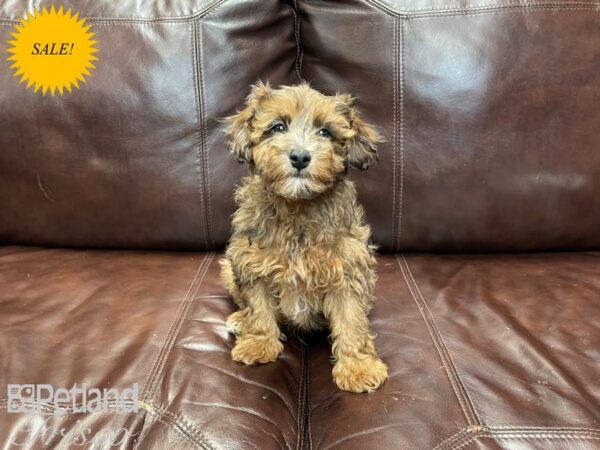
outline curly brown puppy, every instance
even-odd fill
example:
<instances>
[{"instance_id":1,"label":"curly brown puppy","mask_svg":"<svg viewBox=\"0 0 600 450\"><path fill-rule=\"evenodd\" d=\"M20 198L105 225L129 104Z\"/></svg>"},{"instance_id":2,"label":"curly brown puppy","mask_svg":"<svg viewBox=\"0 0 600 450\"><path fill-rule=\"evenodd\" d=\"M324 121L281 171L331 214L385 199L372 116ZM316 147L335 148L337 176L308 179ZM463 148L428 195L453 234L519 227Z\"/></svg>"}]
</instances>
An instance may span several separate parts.
<instances>
[{"instance_id":1,"label":"curly brown puppy","mask_svg":"<svg viewBox=\"0 0 600 450\"><path fill-rule=\"evenodd\" d=\"M243 110L227 119L230 148L239 161L249 163L251 173L236 192L235 198L239 208L233 216L233 233L222 266L222 276L233 299L240 309L227 319L228 327L238 336L232 352L233 359L247 364L264 363L276 360L283 348L279 323L287 323L304 330L314 330L330 326L334 362L333 377L340 389L356 392L369 392L378 388L387 378L387 366L378 358L368 320L376 277L374 270L374 247L369 244L370 227L364 223L364 209L358 204L354 184L345 178L348 166L365 170L377 160L376 144L380 140L375 130L358 116L348 95L325 96L305 84L272 89L268 84L259 83L253 87Z\"/></svg>"}]
</instances>

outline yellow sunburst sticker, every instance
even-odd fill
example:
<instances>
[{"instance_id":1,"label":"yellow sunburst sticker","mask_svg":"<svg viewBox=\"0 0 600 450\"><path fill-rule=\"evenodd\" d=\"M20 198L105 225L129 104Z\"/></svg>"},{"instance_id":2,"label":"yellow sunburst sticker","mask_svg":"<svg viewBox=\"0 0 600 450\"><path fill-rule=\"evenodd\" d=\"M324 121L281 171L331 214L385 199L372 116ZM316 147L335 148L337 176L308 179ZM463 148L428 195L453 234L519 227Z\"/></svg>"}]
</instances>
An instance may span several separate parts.
<instances>
[{"instance_id":1,"label":"yellow sunburst sticker","mask_svg":"<svg viewBox=\"0 0 600 450\"><path fill-rule=\"evenodd\" d=\"M95 68L93 61L99 59L94 55L98 50L95 46L94 33L84 19L80 19L78 13L73 14L70 9L64 12L61 6L57 11L53 5L50 9L45 8L27 14L16 27L16 31L10 35L14 38L8 42L11 46L7 51L12 54L7 58L12 63L11 68L16 70L14 74L28 88L33 87L34 92L41 92L45 95L49 92L53 95L57 92L62 95L65 89L71 92L72 87L79 88L79 83L86 83L86 77L91 76L90 70Z\"/></svg>"}]
</instances>

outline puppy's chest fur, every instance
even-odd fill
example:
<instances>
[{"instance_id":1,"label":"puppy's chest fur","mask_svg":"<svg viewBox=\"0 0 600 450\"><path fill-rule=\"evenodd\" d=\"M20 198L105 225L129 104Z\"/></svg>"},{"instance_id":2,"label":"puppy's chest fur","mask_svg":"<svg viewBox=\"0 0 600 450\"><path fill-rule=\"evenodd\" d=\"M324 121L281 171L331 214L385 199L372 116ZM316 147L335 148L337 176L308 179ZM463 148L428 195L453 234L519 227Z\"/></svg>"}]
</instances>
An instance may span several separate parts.
<instances>
[{"instance_id":1,"label":"puppy's chest fur","mask_svg":"<svg viewBox=\"0 0 600 450\"><path fill-rule=\"evenodd\" d=\"M372 253L368 243L370 228L363 224L363 211L356 201L356 192L351 182L342 180L329 192L311 200L291 203L283 200L266 190L258 178L248 177L235 196L240 207L234 216L233 225L234 231L228 253L235 274L239 282L265 282L276 303L282 319L304 329L317 329L323 326L322 308L325 297L343 287L348 272L357 269L353 266L354 252L357 248L364 252Z\"/></svg>"}]
</instances>

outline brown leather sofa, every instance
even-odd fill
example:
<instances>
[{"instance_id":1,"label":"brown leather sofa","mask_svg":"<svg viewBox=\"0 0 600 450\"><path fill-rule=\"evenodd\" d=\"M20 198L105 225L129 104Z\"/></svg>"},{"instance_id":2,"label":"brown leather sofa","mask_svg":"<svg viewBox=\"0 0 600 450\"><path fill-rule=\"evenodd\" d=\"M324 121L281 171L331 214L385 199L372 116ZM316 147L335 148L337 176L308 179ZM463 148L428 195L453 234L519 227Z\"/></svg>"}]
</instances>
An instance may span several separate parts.
<instances>
[{"instance_id":1,"label":"brown leather sofa","mask_svg":"<svg viewBox=\"0 0 600 450\"><path fill-rule=\"evenodd\" d=\"M526 2L507 0L179 0L161 1L63 0L90 20L99 41L99 62L87 84L70 95L44 97L18 84L5 57L0 58L0 291L0 440L3 448L272 449L600 449L600 223L600 4L585 0L546 0ZM278 363L250 368L233 362L229 354L233 341L223 322L233 308L219 279L217 261L228 237L233 188L247 168L237 164L225 148L220 118L239 108L251 83L260 78L282 85L305 79L324 92L344 91L354 94L363 113L384 135L379 164L365 173L352 173L381 251L373 323L381 356L390 367L390 378L379 391L365 396L338 391L332 382L327 336L291 336ZM36 412L8 413L7 384L41 384L123 389L139 384L133 412L124 413L111 403L97 413L78 413L74 405L57 415L49 403ZM40 6L41 1L0 0L0 42L5 42L25 7Z\"/></svg>"}]
</instances>

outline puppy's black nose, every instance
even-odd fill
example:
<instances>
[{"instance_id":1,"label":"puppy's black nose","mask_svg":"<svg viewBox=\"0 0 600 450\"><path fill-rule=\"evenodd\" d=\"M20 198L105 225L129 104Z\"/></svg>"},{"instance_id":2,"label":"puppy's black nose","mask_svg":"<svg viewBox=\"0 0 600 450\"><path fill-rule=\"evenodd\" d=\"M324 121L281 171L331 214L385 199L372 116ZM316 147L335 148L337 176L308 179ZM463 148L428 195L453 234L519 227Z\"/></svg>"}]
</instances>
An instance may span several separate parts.
<instances>
[{"instance_id":1,"label":"puppy's black nose","mask_svg":"<svg viewBox=\"0 0 600 450\"><path fill-rule=\"evenodd\" d=\"M308 152L304 151L293 151L289 156L292 166L299 171L303 169L308 166L311 160L311 156Z\"/></svg>"}]
</instances>

